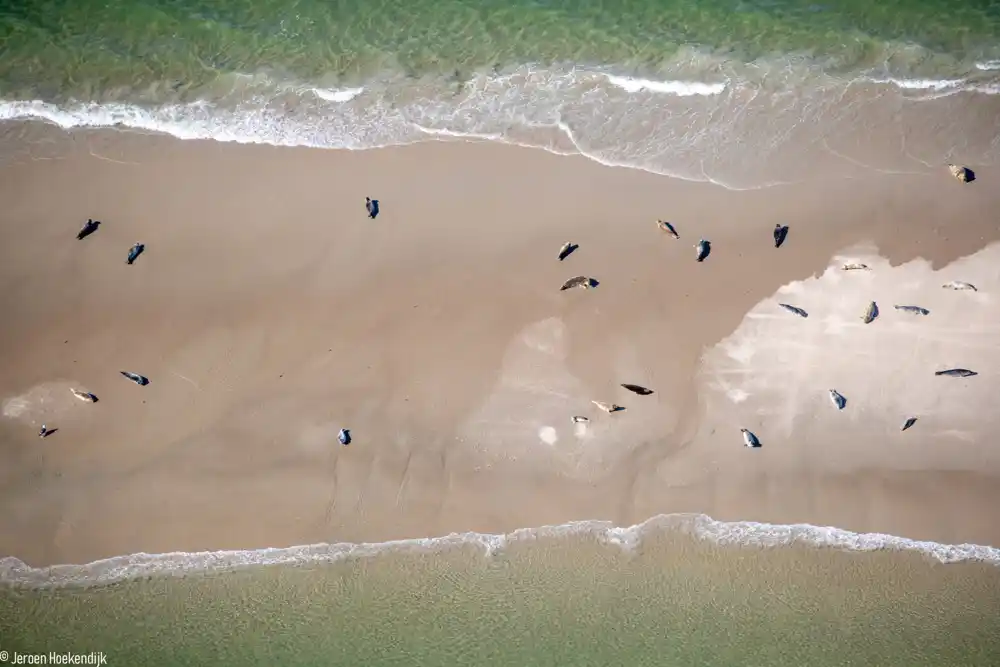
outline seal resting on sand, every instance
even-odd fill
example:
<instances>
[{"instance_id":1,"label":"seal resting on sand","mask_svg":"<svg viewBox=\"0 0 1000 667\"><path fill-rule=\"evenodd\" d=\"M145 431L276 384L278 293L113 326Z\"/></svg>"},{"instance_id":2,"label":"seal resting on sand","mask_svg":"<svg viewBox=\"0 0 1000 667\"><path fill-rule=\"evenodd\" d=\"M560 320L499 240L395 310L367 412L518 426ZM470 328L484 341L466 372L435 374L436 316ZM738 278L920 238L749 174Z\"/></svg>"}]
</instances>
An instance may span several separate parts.
<instances>
[{"instance_id":1,"label":"seal resting on sand","mask_svg":"<svg viewBox=\"0 0 1000 667\"><path fill-rule=\"evenodd\" d=\"M830 389L829 393L831 401L838 410L842 410L846 405L846 398L834 389Z\"/></svg>"},{"instance_id":2,"label":"seal resting on sand","mask_svg":"<svg viewBox=\"0 0 1000 667\"><path fill-rule=\"evenodd\" d=\"M760 448L761 444L757 436L752 432L744 428L740 428L743 438L745 446L751 448Z\"/></svg>"},{"instance_id":3,"label":"seal resting on sand","mask_svg":"<svg viewBox=\"0 0 1000 667\"><path fill-rule=\"evenodd\" d=\"M929 310L922 307L911 305L894 305L894 309L911 314L923 315L927 315L931 312Z\"/></svg>"},{"instance_id":4,"label":"seal resting on sand","mask_svg":"<svg viewBox=\"0 0 1000 667\"><path fill-rule=\"evenodd\" d=\"M976 287L970 283L958 281L952 281L942 285L942 288L946 289L957 290L955 291L962 290L978 291Z\"/></svg>"},{"instance_id":5,"label":"seal resting on sand","mask_svg":"<svg viewBox=\"0 0 1000 667\"><path fill-rule=\"evenodd\" d=\"M132 265L139 255L141 255L144 250L144 243L136 243L130 250L127 257L127 264Z\"/></svg>"},{"instance_id":6,"label":"seal resting on sand","mask_svg":"<svg viewBox=\"0 0 1000 667\"><path fill-rule=\"evenodd\" d=\"M808 317L808 313L803 309L798 307L783 303L777 304L784 309L801 317L806 318Z\"/></svg>"},{"instance_id":7,"label":"seal resting on sand","mask_svg":"<svg viewBox=\"0 0 1000 667\"><path fill-rule=\"evenodd\" d=\"M975 376L979 373L977 373L968 369L959 368L944 370L935 372L935 376L960 377L962 378L967 377Z\"/></svg>"},{"instance_id":8,"label":"seal resting on sand","mask_svg":"<svg viewBox=\"0 0 1000 667\"><path fill-rule=\"evenodd\" d=\"M872 301L867 307L862 319L865 324L871 323L873 321L877 318L879 313L878 308L876 302Z\"/></svg>"},{"instance_id":9,"label":"seal resting on sand","mask_svg":"<svg viewBox=\"0 0 1000 667\"><path fill-rule=\"evenodd\" d=\"M773 232L774 244L775 248L780 248L786 239L790 228L786 225L776 224Z\"/></svg>"},{"instance_id":10,"label":"seal resting on sand","mask_svg":"<svg viewBox=\"0 0 1000 667\"><path fill-rule=\"evenodd\" d=\"M968 183L975 180L975 176L971 169L967 167L953 164L949 164L948 167L950 173L955 179L963 183Z\"/></svg>"},{"instance_id":11,"label":"seal resting on sand","mask_svg":"<svg viewBox=\"0 0 1000 667\"><path fill-rule=\"evenodd\" d=\"M671 235L675 239L679 239L679 234L671 223L663 220L658 220L657 225L660 229L666 232Z\"/></svg>"},{"instance_id":12,"label":"seal resting on sand","mask_svg":"<svg viewBox=\"0 0 1000 667\"><path fill-rule=\"evenodd\" d=\"M589 418L582 416L573 416L572 418L572 422L575 423L589 423Z\"/></svg>"},{"instance_id":13,"label":"seal resting on sand","mask_svg":"<svg viewBox=\"0 0 1000 667\"><path fill-rule=\"evenodd\" d=\"M341 429L338 434L338 439L341 444L347 446L351 441L351 437L349 429Z\"/></svg>"},{"instance_id":14,"label":"seal resting on sand","mask_svg":"<svg viewBox=\"0 0 1000 667\"><path fill-rule=\"evenodd\" d=\"M144 386L148 384L149 380L145 377L138 374L127 371L120 371L120 374L140 386Z\"/></svg>"},{"instance_id":15,"label":"seal resting on sand","mask_svg":"<svg viewBox=\"0 0 1000 667\"><path fill-rule=\"evenodd\" d=\"M627 409L616 404L610 404L599 401L593 400L592 403L600 409L610 414L615 412L622 411Z\"/></svg>"},{"instance_id":16,"label":"seal resting on sand","mask_svg":"<svg viewBox=\"0 0 1000 667\"><path fill-rule=\"evenodd\" d=\"M70 390L75 397L80 400L86 402L95 403L98 399L94 394L77 390L71 388Z\"/></svg>"},{"instance_id":17,"label":"seal resting on sand","mask_svg":"<svg viewBox=\"0 0 1000 667\"><path fill-rule=\"evenodd\" d=\"M563 261L579 247L571 242L567 242L561 247L559 251L558 256L559 261Z\"/></svg>"},{"instance_id":18,"label":"seal resting on sand","mask_svg":"<svg viewBox=\"0 0 1000 667\"><path fill-rule=\"evenodd\" d=\"M843 271L862 270L870 270L868 266L862 263L846 263L841 267Z\"/></svg>"},{"instance_id":19,"label":"seal resting on sand","mask_svg":"<svg viewBox=\"0 0 1000 667\"><path fill-rule=\"evenodd\" d=\"M564 291L569 289L576 288L589 289L597 285L595 279L585 276L577 276L568 280L561 286L560 291Z\"/></svg>"},{"instance_id":20,"label":"seal resting on sand","mask_svg":"<svg viewBox=\"0 0 1000 667\"><path fill-rule=\"evenodd\" d=\"M378 200L375 200L369 197L366 197L366 205L365 203L366 210L370 219L375 219L379 212L379 207Z\"/></svg>"},{"instance_id":21,"label":"seal resting on sand","mask_svg":"<svg viewBox=\"0 0 1000 667\"><path fill-rule=\"evenodd\" d=\"M76 236L77 240L82 240L97 230L101 223L92 219L88 219Z\"/></svg>"},{"instance_id":22,"label":"seal resting on sand","mask_svg":"<svg viewBox=\"0 0 1000 667\"><path fill-rule=\"evenodd\" d=\"M711 251L711 242L702 238L695 246L696 252L696 261L703 262L709 255Z\"/></svg>"},{"instance_id":23,"label":"seal resting on sand","mask_svg":"<svg viewBox=\"0 0 1000 667\"><path fill-rule=\"evenodd\" d=\"M905 420L900 429L900 431L906 431L916 423L917 419L916 417L910 417Z\"/></svg>"}]
</instances>

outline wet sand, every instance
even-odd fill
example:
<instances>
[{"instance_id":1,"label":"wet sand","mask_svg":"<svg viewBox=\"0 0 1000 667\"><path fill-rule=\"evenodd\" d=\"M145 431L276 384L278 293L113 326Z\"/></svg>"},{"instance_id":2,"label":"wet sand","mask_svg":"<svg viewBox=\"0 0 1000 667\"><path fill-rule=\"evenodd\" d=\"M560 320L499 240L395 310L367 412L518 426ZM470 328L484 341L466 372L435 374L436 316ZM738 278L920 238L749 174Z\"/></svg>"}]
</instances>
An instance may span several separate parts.
<instances>
[{"instance_id":1,"label":"wet sand","mask_svg":"<svg viewBox=\"0 0 1000 667\"><path fill-rule=\"evenodd\" d=\"M4 126L0 222L0 401L0 551L32 564L79 563L126 553L237 549L337 541L376 541L468 531L496 532L581 519L607 519L627 526L659 513L704 512L718 519L819 524L952 543L1000 544L1000 530L989 514L1000 497L1000 459L987 436L999 362L991 334L1000 283L992 248L970 258L996 240L997 169L977 168L978 182L962 186L941 169L914 164L914 172L739 192L512 147L449 142L355 153L231 145L107 131L72 132L29 124ZM874 267L870 275L821 274L849 254ZM933 311L918 323L891 309L904 296ZM564 280L580 273L601 281L595 290L558 291ZM968 379L936 378L932 372L948 366L974 367L981 375ZM765 444L757 452L743 448L739 428L752 428ZM791 225L788 241L776 251L770 235L776 221ZM833 382L850 401L841 414L825 398ZM103 221L100 230L81 242L74 236L89 216ZM693 246L701 236L714 243L709 260L697 264ZM976 294L941 290L949 279L977 283ZM618 387L623 381L649 386L657 393L641 398ZM671 219L682 236L676 241L656 228L656 218ZM805 321L774 307L777 300L809 310ZM882 317L866 326L859 317L873 298ZM620 403L627 411L606 416L590 400ZM366 219L364 196L380 199L381 215ZM146 388L127 382L120 369L149 376ZM124 259L137 240L147 249L132 267ZM76 401L70 387L96 393L96 405ZM555 256L566 240L581 246L562 263ZM910 410L921 420L903 435L897 429ZM335 441L341 427L353 430L349 448ZM591 417L586 431L578 434L572 415ZM42 422L58 430L43 441L35 436Z\"/></svg>"}]
</instances>

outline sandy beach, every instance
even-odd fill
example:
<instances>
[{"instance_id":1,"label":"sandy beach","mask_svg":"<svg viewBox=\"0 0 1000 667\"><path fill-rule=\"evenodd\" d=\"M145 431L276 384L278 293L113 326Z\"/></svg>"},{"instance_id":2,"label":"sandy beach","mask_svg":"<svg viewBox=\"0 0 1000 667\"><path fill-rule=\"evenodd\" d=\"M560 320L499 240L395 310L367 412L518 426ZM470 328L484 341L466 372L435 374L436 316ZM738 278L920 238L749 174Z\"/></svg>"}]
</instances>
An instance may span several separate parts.
<instances>
[{"instance_id":1,"label":"sandy beach","mask_svg":"<svg viewBox=\"0 0 1000 667\"><path fill-rule=\"evenodd\" d=\"M0 142L0 313L0 552L34 565L87 562L120 554L252 548L339 541L379 541L470 531L492 532L592 518L628 526L660 513L700 512L719 519L824 525L943 542L999 545L1000 451L989 436L997 421L989 402L1000 387L998 205L1000 169L976 166L977 182L961 185L941 166L914 164L912 171L739 191L515 147L453 141L355 152L200 142L112 130L66 132L40 124L6 124ZM596 278L597 289L559 291L562 282L579 274ZM776 222L790 225L788 241L776 250L770 235ZM758 451L744 448L739 429L750 428L764 443ZM711 239L713 252L703 264L694 261L698 238ZM935 370L973 368L975 378L935 377ZM103 223L84 241L74 237L88 217ZM657 218L671 220L682 237L675 241L656 227ZM608 416L590 401L616 402L628 409ZM941 289L952 279L977 285L976 292ZM141 388L118 375L124 369L149 377ZM364 197L379 199L380 216L366 218ZM131 267L124 260L136 241L147 248ZM873 299L881 315L867 325L860 318ZM828 401L829 388L849 399L841 412ZM561 263L555 255L567 240L580 247ZM628 393L621 382L653 388L650 397ZM95 393L95 405L77 401L70 388ZM841 272L846 261L863 262L870 271ZM893 305L919 305L927 316L903 313ZM350 447L336 442L340 427L352 430ZM807 319L783 311L778 302L802 307ZM911 415L919 420L905 433L899 427ZM57 431L39 440L41 423Z\"/></svg>"}]
</instances>

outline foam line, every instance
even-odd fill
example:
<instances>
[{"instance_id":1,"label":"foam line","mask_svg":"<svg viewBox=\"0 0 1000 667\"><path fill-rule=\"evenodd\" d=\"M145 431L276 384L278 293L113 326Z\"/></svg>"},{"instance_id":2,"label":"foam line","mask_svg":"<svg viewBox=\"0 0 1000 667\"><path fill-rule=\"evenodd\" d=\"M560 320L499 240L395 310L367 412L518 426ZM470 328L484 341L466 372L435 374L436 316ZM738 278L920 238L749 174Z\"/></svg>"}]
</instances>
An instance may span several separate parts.
<instances>
[{"instance_id":1,"label":"foam line","mask_svg":"<svg viewBox=\"0 0 1000 667\"><path fill-rule=\"evenodd\" d=\"M560 525L520 529L507 534L455 533L440 537L400 540L377 543L336 543L237 551L179 552L156 554L139 553L96 561L85 565L62 565L34 568L13 557L0 558L0 582L10 585L45 588L81 585L103 585L136 578L229 570L262 565L296 565L372 557L388 551L396 552L433 553L466 546L479 546L488 557L500 554L509 543L590 534L605 543L628 550L636 548L648 532L673 530L721 545L774 548L791 545L803 545L866 552L886 550L919 553L943 564L974 561L1000 565L1000 548L971 544L949 545L877 533L857 533L837 528L804 524L782 525L754 522L721 522L703 514L674 514L657 516L634 526L620 527L606 521L580 521Z\"/></svg>"},{"instance_id":2,"label":"foam line","mask_svg":"<svg viewBox=\"0 0 1000 667\"><path fill-rule=\"evenodd\" d=\"M646 79L625 77L608 74L604 74L608 81L614 85L630 93L636 93L645 91L662 94L670 94L683 97L696 95L703 96L719 95L726 90L726 83L709 83L693 81L680 81L674 80L658 81Z\"/></svg>"},{"instance_id":3,"label":"foam line","mask_svg":"<svg viewBox=\"0 0 1000 667\"><path fill-rule=\"evenodd\" d=\"M311 88L312 92L318 97L326 101L341 103L347 102L355 98L365 91L363 87L340 89L333 89Z\"/></svg>"}]
</instances>

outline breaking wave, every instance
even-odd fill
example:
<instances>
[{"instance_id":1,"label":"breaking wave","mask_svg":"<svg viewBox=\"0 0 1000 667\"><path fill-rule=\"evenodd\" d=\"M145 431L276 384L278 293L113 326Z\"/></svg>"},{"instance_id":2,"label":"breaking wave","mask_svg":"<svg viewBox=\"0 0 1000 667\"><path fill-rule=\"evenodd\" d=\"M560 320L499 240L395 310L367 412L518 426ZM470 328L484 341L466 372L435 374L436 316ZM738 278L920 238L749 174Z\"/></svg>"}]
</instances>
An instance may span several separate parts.
<instances>
[{"instance_id":1,"label":"breaking wave","mask_svg":"<svg viewBox=\"0 0 1000 667\"><path fill-rule=\"evenodd\" d=\"M235 551L151 554L141 553L100 560L84 565L62 565L34 568L13 557L0 558L0 583L39 588L106 584L143 577L221 571L264 565L297 565L374 557L386 551L432 553L470 546L480 546L488 558L500 554L508 545L542 539L589 535L608 545L628 550L635 549L649 532L672 530L720 545L765 548L801 545L865 552L888 550L920 553L943 564L976 561L1000 566L1000 548L971 544L949 545L876 533L857 533L837 528L805 524L781 525L753 522L721 522L702 514L675 514L658 516L631 527L618 527L607 521L579 521L556 526L521 529L507 534L455 533L442 537L401 540L378 543L340 543Z\"/></svg>"},{"instance_id":2,"label":"breaking wave","mask_svg":"<svg viewBox=\"0 0 1000 667\"><path fill-rule=\"evenodd\" d=\"M800 61L742 64L691 54L679 60L674 75L657 80L573 67L546 68L524 65L505 72L482 73L468 80L391 77L340 89L270 80L267 75L233 75L196 94L191 91L151 103L148 93L138 94L139 103L124 98L101 101L0 100L0 120L40 120L66 128L120 127L167 134L178 138L358 150L433 140L479 139L540 148L559 154L580 154L607 165L628 167L686 179L713 182L732 189L752 189L801 179L825 159L847 176L853 176L866 159L843 146L828 152L824 146L845 136L850 146L868 147L886 163L875 167L882 170L920 169L953 161L987 166L1000 158L1000 89L991 62L978 63L965 75L939 79L901 78L872 72L846 79ZM908 127L933 128L933 132L906 132Z\"/></svg>"},{"instance_id":3,"label":"breaking wave","mask_svg":"<svg viewBox=\"0 0 1000 667\"><path fill-rule=\"evenodd\" d=\"M614 85L630 93L636 93L642 91L680 96L703 95L714 95L721 94L726 88L726 83L714 83L671 81L657 81L645 79L637 79L606 74L608 81Z\"/></svg>"}]
</instances>

